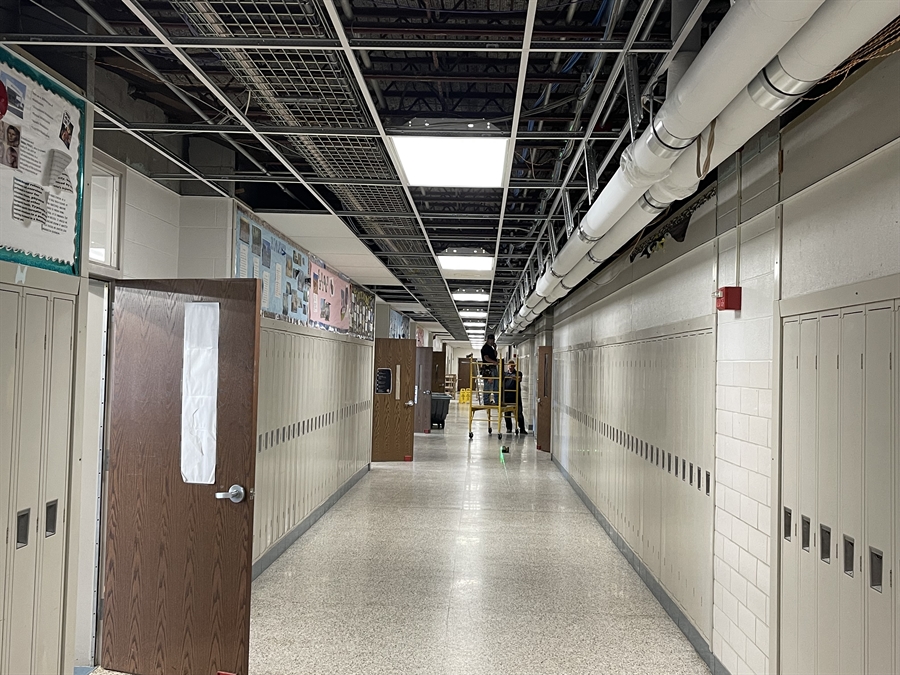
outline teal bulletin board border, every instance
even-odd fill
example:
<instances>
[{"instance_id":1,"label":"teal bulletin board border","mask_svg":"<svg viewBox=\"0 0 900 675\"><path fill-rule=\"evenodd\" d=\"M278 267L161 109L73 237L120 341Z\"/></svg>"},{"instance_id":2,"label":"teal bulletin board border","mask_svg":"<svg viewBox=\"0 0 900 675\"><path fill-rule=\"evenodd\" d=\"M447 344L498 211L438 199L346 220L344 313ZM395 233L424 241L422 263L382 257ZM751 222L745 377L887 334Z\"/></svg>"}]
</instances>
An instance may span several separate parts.
<instances>
[{"instance_id":1,"label":"teal bulletin board border","mask_svg":"<svg viewBox=\"0 0 900 675\"><path fill-rule=\"evenodd\" d=\"M79 154L77 162L78 170L77 182L74 265L48 259L42 256L26 253L20 250L0 247L0 260L41 268L76 276L80 275L81 261L81 245L83 216L85 169L86 105L82 98L4 47L0 49L0 62L19 71L53 93L62 97L80 112L81 120L79 132Z\"/></svg>"}]
</instances>

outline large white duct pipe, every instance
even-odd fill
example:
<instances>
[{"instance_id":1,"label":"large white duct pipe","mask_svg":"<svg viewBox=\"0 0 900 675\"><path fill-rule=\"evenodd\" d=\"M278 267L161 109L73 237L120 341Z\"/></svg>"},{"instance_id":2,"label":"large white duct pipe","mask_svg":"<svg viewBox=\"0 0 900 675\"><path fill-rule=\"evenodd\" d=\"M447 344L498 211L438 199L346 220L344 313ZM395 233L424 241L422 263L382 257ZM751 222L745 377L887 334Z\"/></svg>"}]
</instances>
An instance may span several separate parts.
<instances>
[{"instance_id":1,"label":"large white duct pipe","mask_svg":"<svg viewBox=\"0 0 900 675\"><path fill-rule=\"evenodd\" d=\"M751 137L788 107L796 99L837 66L900 13L900 5L894 0L828 0L788 44L726 108L716 120L716 135L709 167L714 168L746 143ZM687 153L677 159L668 177L654 186L626 213L560 283L566 294L648 224L671 202L690 196L697 189L696 155ZM708 128L702 137L709 138Z\"/></svg>"},{"instance_id":2,"label":"large white duct pipe","mask_svg":"<svg viewBox=\"0 0 900 675\"><path fill-rule=\"evenodd\" d=\"M536 286L535 293L546 298L593 246L626 212L650 186L664 178L675 160L738 93L742 88L802 26L824 0L739 0L728 12L642 136L623 152L620 168L602 191L577 228L577 236L571 237ZM536 300L529 298L525 305L536 306Z\"/></svg>"}]
</instances>

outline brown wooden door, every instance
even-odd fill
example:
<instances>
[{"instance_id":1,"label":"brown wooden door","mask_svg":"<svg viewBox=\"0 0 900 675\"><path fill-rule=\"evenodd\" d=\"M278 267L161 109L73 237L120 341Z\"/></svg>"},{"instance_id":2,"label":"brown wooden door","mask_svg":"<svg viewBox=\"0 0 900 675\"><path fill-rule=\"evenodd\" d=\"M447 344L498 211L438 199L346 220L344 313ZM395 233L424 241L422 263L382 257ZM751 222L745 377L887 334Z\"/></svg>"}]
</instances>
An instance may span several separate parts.
<instances>
[{"instance_id":1,"label":"brown wooden door","mask_svg":"<svg viewBox=\"0 0 900 675\"><path fill-rule=\"evenodd\" d=\"M538 450L551 451L552 390L552 371L553 361L552 346L540 346L537 361L536 401L537 405L536 434L536 446Z\"/></svg>"},{"instance_id":2,"label":"brown wooden door","mask_svg":"<svg viewBox=\"0 0 900 675\"><path fill-rule=\"evenodd\" d=\"M431 427L431 419L432 379L431 375L433 355L431 347L416 347L416 373L415 396L415 431L419 432L430 433Z\"/></svg>"},{"instance_id":3,"label":"brown wooden door","mask_svg":"<svg viewBox=\"0 0 900 675\"><path fill-rule=\"evenodd\" d=\"M416 370L416 341L412 339L398 339L376 338L375 343L375 387L373 417L372 461L400 461L413 456L413 442Z\"/></svg>"},{"instance_id":4,"label":"brown wooden door","mask_svg":"<svg viewBox=\"0 0 900 675\"><path fill-rule=\"evenodd\" d=\"M458 390L471 388L473 385L470 378L471 361L469 357L458 359L458 377L457 388Z\"/></svg>"},{"instance_id":5,"label":"brown wooden door","mask_svg":"<svg viewBox=\"0 0 900 675\"><path fill-rule=\"evenodd\" d=\"M260 295L257 280L168 280L119 282L114 289L111 327L110 394L108 406L109 448L102 625L101 665L108 669L141 675L215 675L219 672L247 675L248 666L258 372ZM218 360L218 375L208 369L210 385L217 380L216 399L214 484L186 483L182 473L182 400L183 374L186 308L189 303L218 303ZM239 503L216 497L234 485L243 486L247 496ZM216 343L213 330L208 343Z\"/></svg>"}]
</instances>

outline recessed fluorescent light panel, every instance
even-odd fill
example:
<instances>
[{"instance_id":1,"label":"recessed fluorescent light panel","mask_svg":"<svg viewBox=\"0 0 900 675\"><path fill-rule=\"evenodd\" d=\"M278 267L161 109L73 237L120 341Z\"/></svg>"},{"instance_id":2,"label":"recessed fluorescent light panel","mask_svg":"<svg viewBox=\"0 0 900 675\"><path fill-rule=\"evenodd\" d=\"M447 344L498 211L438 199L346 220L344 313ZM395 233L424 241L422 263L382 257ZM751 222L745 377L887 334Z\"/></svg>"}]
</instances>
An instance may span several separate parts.
<instances>
[{"instance_id":1,"label":"recessed fluorescent light panel","mask_svg":"<svg viewBox=\"0 0 900 675\"><path fill-rule=\"evenodd\" d=\"M438 255L437 259L443 269L453 271L488 271L493 270L494 257L477 255Z\"/></svg>"},{"instance_id":2,"label":"recessed fluorescent light panel","mask_svg":"<svg viewBox=\"0 0 900 675\"><path fill-rule=\"evenodd\" d=\"M391 138L409 185L419 187L501 188L503 184L504 168L509 138L469 138L429 136L404 136L391 136Z\"/></svg>"},{"instance_id":3,"label":"recessed fluorescent light panel","mask_svg":"<svg viewBox=\"0 0 900 675\"><path fill-rule=\"evenodd\" d=\"M463 318L487 318L487 312L483 310L459 310L458 315Z\"/></svg>"},{"instance_id":4,"label":"recessed fluorescent light panel","mask_svg":"<svg viewBox=\"0 0 900 675\"><path fill-rule=\"evenodd\" d=\"M452 298L458 302L489 302L490 296L486 293L480 293L459 291L459 292L452 293Z\"/></svg>"}]
</instances>

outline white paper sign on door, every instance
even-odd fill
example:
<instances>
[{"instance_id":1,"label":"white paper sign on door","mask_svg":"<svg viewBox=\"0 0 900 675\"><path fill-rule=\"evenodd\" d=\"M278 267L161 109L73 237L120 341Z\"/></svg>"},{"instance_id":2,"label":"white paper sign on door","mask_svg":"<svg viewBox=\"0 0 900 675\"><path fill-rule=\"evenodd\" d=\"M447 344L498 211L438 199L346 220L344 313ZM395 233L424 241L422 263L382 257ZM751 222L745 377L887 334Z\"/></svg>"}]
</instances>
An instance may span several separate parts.
<instances>
[{"instance_id":1,"label":"white paper sign on door","mask_svg":"<svg viewBox=\"0 0 900 675\"><path fill-rule=\"evenodd\" d=\"M217 427L218 348L219 326L219 304L207 302L185 303L182 390L181 471L184 483L211 484L215 482Z\"/></svg>"}]
</instances>

